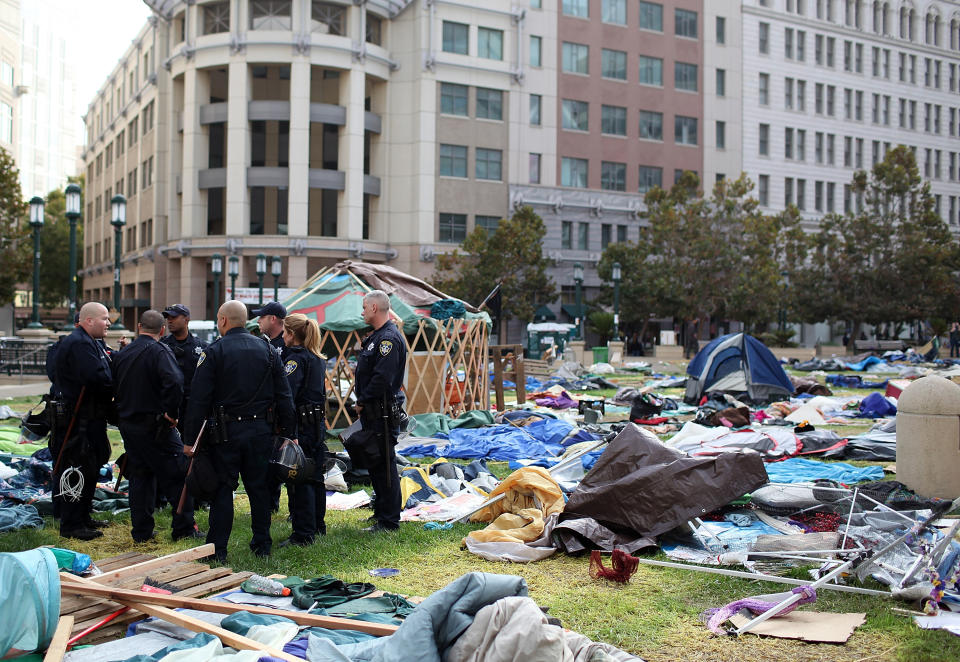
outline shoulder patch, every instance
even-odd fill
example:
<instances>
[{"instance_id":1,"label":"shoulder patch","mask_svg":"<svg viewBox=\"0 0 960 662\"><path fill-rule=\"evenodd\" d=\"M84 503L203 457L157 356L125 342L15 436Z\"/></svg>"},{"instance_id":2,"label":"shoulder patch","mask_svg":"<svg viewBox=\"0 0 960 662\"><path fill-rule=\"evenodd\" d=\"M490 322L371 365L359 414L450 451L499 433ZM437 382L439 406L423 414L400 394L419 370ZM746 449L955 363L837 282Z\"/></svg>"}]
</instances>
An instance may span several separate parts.
<instances>
[{"instance_id":1,"label":"shoulder patch","mask_svg":"<svg viewBox=\"0 0 960 662\"><path fill-rule=\"evenodd\" d=\"M284 368L286 376L291 374L298 368L298 363L294 360L288 360L285 364Z\"/></svg>"},{"instance_id":2,"label":"shoulder patch","mask_svg":"<svg viewBox=\"0 0 960 662\"><path fill-rule=\"evenodd\" d=\"M197 367L199 367L204 361L206 357L206 352L202 351L199 356L197 363Z\"/></svg>"},{"instance_id":3,"label":"shoulder patch","mask_svg":"<svg viewBox=\"0 0 960 662\"><path fill-rule=\"evenodd\" d=\"M383 356L388 355L391 351L393 347L393 342L389 340L382 340L379 345L379 353Z\"/></svg>"}]
</instances>

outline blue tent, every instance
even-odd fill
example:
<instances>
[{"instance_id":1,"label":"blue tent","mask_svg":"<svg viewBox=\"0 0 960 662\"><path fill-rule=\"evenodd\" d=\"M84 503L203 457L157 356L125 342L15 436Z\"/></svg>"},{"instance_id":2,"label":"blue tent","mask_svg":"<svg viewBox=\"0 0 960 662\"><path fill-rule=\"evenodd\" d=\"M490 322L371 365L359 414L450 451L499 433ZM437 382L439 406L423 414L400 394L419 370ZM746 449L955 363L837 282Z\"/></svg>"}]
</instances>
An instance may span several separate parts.
<instances>
[{"instance_id":1,"label":"blue tent","mask_svg":"<svg viewBox=\"0 0 960 662\"><path fill-rule=\"evenodd\" d=\"M690 363L687 370L688 376L685 398L686 402L697 402L707 391L720 391L746 395L752 401L767 402L780 397L790 397L794 389L791 381L771 351L759 339L740 333L724 335L713 340L700 351Z\"/></svg>"}]
</instances>

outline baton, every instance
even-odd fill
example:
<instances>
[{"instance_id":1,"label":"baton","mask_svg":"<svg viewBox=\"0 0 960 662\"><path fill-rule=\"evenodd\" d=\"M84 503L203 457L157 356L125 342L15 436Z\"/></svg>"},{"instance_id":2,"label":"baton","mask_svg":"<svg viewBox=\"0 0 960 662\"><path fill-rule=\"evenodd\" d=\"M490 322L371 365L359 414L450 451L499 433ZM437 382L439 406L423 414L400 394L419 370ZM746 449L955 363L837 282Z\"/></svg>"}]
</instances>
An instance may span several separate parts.
<instances>
[{"instance_id":1,"label":"baton","mask_svg":"<svg viewBox=\"0 0 960 662\"><path fill-rule=\"evenodd\" d=\"M184 507L187 496L187 487L185 482L186 478L191 474L198 449L199 442L205 430L207 420L205 417L193 446L193 451L187 471L184 478L184 483L176 510L176 514L180 515Z\"/></svg>"},{"instance_id":2,"label":"baton","mask_svg":"<svg viewBox=\"0 0 960 662\"><path fill-rule=\"evenodd\" d=\"M388 396L384 392L383 399L383 414L382 414L384 430L384 451L386 475L386 485L389 489L392 485L392 474L390 465L391 461L389 456L391 448L390 437L388 401Z\"/></svg>"}]
</instances>

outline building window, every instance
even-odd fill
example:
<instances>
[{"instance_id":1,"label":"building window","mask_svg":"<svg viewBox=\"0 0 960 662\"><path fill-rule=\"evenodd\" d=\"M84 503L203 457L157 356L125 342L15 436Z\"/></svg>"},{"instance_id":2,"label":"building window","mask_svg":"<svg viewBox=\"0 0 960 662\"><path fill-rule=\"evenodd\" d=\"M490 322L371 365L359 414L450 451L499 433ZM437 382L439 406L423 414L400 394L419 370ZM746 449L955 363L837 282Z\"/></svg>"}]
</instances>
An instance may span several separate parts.
<instances>
[{"instance_id":1,"label":"building window","mask_svg":"<svg viewBox=\"0 0 960 662\"><path fill-rule=\"evenodd\" d=\"M588 115L589 103L581 101L564 99L562 102L562 128L571 130L588 131Z\"/></svg>"},{"instance_id":2,"label":"building window","mask_svg":"<svg viewBox=\"0 0 960 662\"><path fill-rule=\"evenodd\" d=\"M724 69L717 69L715 79L716 77L716 95L720 97L725 96L725 73L726 73Z\"/></svg>"},{"instance_id":3,"label":"building window","mask_svg":"<svg viewBox=\"0 0 960 662\"><path fill-rule=\"evenodd\" d=\"M794 178L787 177L784 181L784 206L791 206L794 202L793 196L794 182Z\"/></svg>"},{"instance_id":4,"label":"building window","mask_svg":"<svg viewBox=\"0 0 960 662\"><path fill-rule=\"evenodd\" d=\"M537 153L530 153L528 161L529 183L534 184L539 184L541 180L541 154Z\"/></svg>"},{"instance_id":5,"label":"building window","mask_svg":"<svg viewBox=\"0 0 960 662\"><path fill-rule=\"evenodd\" d=\"M663 9L662 4L652 2L648 2L641 0L639 3L639 28L663 33Z\"/></svg>"},{"instance_id":6,"label":"building window","mask_svg":"<svg viewBox=\"0 0 960 662\"><path fill-rule=\"evenodd\" d=\"M626 136L626 125L627 109L624 107L603 105L601 116L601 130L603 134L613 135Z\"/></svg>"},{"instance_id":7,"label":"building window","mask_svg":"<svg viewBox=\"0 0 960 662\"><path fill-rule=\"evenodd\" d=\"M698 89L698 65L694 64L679 62L675 62L675 89L696 92Z\"/></svg>"},{"instance_id":8,"label":"building window","mask_svg":"<svg viewBox=\"0 0 960 662\"><path fill-rule=\"evenodd\" d=\"M577 249L582 250L588 250L589 246L589 230L590 224L587 222L579 222L578 224Z\"/></svg>"},{"instance_id":9,"label":"building window","mask_svg":"<svg viewBox=\"0 0 960 662\"><path fill-rule=\"evenodd\" d=\"M589 58L589 48L585 45L567 42L562 43L562 70L566 73L588 74Z\"/></svg>"},{"instance_id":10,"label":"building window","mask_svg":"<svg viewBox=\"0 0 960 662\"><path fill-rule=\"evenodd\" d=\"M784 159L794 159L794 151L793 147L794 141L794 129L789 127L784 129Z\"/></svg>"},{"instance_id":11,"label":"building window","mask_svg":"<svg viewBox=\"0 0 960 662\"><path fill-rule=\"evenodd\" d=\"M153 129L154 113L154 102L152 101L146 105L141 115L142 119L142 126L143 136Z\"/></svg>"},{"instance_id":12,"label":"building window","mask_svg":"<svg viewBox=\"0 0 960 662\"><path fill-rule=\"evenodd\" d=\"M758 141L758 154L762 156L769 156L769 131L770 127L769 124L759 124Z\"/></svg>"},{"instance_id":13,"label":"building window","mask_svg":"<svg viewBox=\"0 0 960 662\"><path fill-rule=\"evenodd\" d=\"M218 2L208 3L201 6L202 11L203 23L202 31L204 35L229 32L230 28L230 1Z\"/></svg>"},{"instance_id":14,"label":"building window","mask_svg":"<svg viewBox=\"0 0 960 662\"><path fill-rule=\"evenodd\" d=\"M382 44L382 20L368 11L366 14L366 42L371 43L378 46Z\"/></svg>"},{"instance_id":15,"label":"building window","mask_svg":"<svg viewBox=\"0 0 960 662\"><path fill-rule=\"evenodd\" d=\"M448 21L443 21L442 28L442 50L445 52L468 55L469 35L469 25Z\"/></svg>"},{"instance_id":16,"label":"building window","mask_svg":"<svg viewBox=\"0 0 960 662\"><path fill-rule=\"evenodd\" d=\"M468 150L467 146L444 144L439 144L439 176L467 178L467 166Z\"/></svg>"},{"instance_id":17,"label":"building window","mask_svg":"<svg viewBox=\"0 0 960 662\"><path fill-rule=\"evenodd\" d=\"M622 163L608 162L602 162L601 167L601 187L604 190L621 191L626 191L626 164Z\"/></svg>"},{"instance_id":18,"label":"building window","mask_svg":"<svg viewBox=\"0 0 960 662\"><path fill-rule=\"evenodd\" d=\"M570 221L562 221L561 228L561 249L572 249L572 229L573 223Z\"/></svg>"},{"instance_id":19,"label":"building window","mask_svg":"<svg viewBox=\"0 0 960 662\"><path fill-rule=\"evenodd\" d=\"M610 23L622 25L626 25L626 0L603 0L602 5L602 21L606 23Z\"/></svg>"},{"instance_id":20,"label":"building window","mask_svg":"<svg viewBox=\"0 0 960 662\"><path fill-rule=\"evenodd\" d=\"M569 187L586 188L588 179L588 160L578 158L562 157L561 166L561 185Z\"/></svg>"},{"instance_id":21,"label":"building window","mask_svg":"<svg viewBox=\"0 0 960 662\"><path fill-rule=\"evenodd\" d=\"M466 238L467 218L467 214L439 213L439 230L438 241L445 243L460 243Z\"/></svg>"},{"instance_id":22,"label":"building window","mask_svg":"<svg viewBox=\"0 0 960 662\"><path fill-rule=\"evenodd\" d=\"M601 73L603 77L622 80L626 80L627 76L626 70L627 66L627 56L626 52L606 49L602 49L601 66L602 70Z\"/></svg>"},{"instance_id":23,"label":"building window","mask_svg":"<svg viewBox=\"0 0 960 662\"><path fill-rule=\"evenodd\" d=\"M720 45L725 44L725 17L716 16L716 43Z\"/></svg>"},{"instance_id":24,"label":"building window","mask_svg":"<svg viewBox=\"0 0 960 662\"><path fill-rule=\"evenodd\" d=\"M725 121L716 121L716 147L719 151L725 149Z\"/></svg>"},{"instance_id":25,"label":"building window","mask_svg":"<svg viewBox=\"0 0 960 662\"><path fill-rule=\"evenodd\" d=\"M697 126L698 120L694 117L688 117L677 115L675 118L675 140L676 144L693 145L698 145L697 132Z\"/></svg>"},{"instance_id":26,"label":"building window","mask_svg":"<svg viewBox=\"0 0 960 662\"><path fill-rule=\"evenodd\" d=\"M250 4L250 29L257 30L291 30L291 0L252 0Z\"/></svg>"},{"instance_id":27,"label":"building window","mask_svg":"<svg viewBox=\"0 0 960 662\"><path fill-rule=\"evenodd\" d=\"M322 33L334 35L346 35L346 30L345 24L346 14L344 6L326 2L319 2L314 0L311 6L311 31L315 33Z\"/></svg>"},{"instance_id":28,"label":"building window","mask_svg":"<svg viewBox=\"0 0 960 662\"><path fill-rule=\"evenodd\" d=\"M663 114L659 112L641 110L639 113L639 137L643 139L663 141Z\"/></svg>"},{"instance_id":29,"label":"building window","mask_svg":"<svg viewBox=\"0 0 960 662\"><path fill-rule=\"evenodd\" d=\"M562 0L562 13L567 16L584 17L589 17L589 0Z\"/></svg>"},{"instance_id":30,"label":"building window","mask_svg":"<svg viewBox=\"0 0 960 662\"><path fill-rule=\"evenodd\" d=\"M769 74L765 73L760 73L758 83L758 101L759 105L769 105Z\"/></svg>"},{"instance_id":31,"label":"building window","mask_svg":"<svg viewBox=\"0 0 960 662\"><path fill-rule=\"evenodd\" d=\"M501 219L499 216L481 215L475 215L475 227L484 229L489 234L493 234L497 229Z\"/></svg>"},{"instance_id":32,"label":"building window","mask_svg":"<svg viewBox=\"0 0 960 662\"><path fill-rule=\"evenodd\" d=\"M478 30L478 57L496 60L503 60L503 31L489 28L480 27Z\"/></svg>"},{"instance_id":33,"label":"building window","mask_svg":"<svg viewBox=\"0 0 960 662\"><path fill-rule=\"evenodd\" d=\"M468 87L464 85L449 83L441 83L441 113L451 115L468 116Z\"/></svg>"},{"instance_id":34,"label":"building window","mask_svg":"<svg viewBox=\"0 0 960 662\"><path fill-rule=\"evenodd\" d=\"M530 95L529 117L530 125L537 126L541 125L541 111L542 99L541 95L535 94Z\"/></svg>"},{"instance_id":35,"label":"building window","mask_svg":"<svg viewBox=\"0 0 960 662\"><path fill-rule=\"evenodd\" d=\"M477 98L476 103L476 118L496 120L502 120L502 109L503 105L502 96L502 91L486 88L477 88L476 91Z\"/></svg>"},{"instance_id":36,"label":"building window","mask_svg":"<svg viewBox=\"0 0 960 662\"><path fill-rule=\"evenodd\" d=\"M661 58L650 57L641 55L639 58L639 83L644 85L663 86L662 72L663 62Z\"/></svg>"},{"instance_id":37,"label":"building window","mask_svg":"<svg viewBox=\"0 0 960 662\"><path fill-rule=\"evenodd\" d=\"M498 181L502 180L502 151L494 149L476 148L476 164L475 175L477 179Z\"/></svg>"},{"instance_id":38,"label":"building window","mask_svg":"<svg viewBox=\"0 0 960 662\"><path fill-rule=\"evenodd\" d=\"M769 54L769 23L759 22L758 47L759 54Z\"/></svg>"},{"instance_id":39,"label":"building window","mask_svg":"<svg viewBox=\"0 0 960 662\"><path fill-rule=\"evenodd\" d=\"M675 9L675 33L677 36L686 37L694 39L698 38L697 19L697 12L681 9Z\"/></svg>"},{"instance_id":40,"label":"building window","mask_svg":"<svg viewBox=\"0 0 960 662\"><path fill-rule=\"evenodd\" d=\"M769 176L761 174L758 178L758 203L763 206L768 206L769 202Z\"/></svg>"},{"instance_id":41,"label":"building window","mask_svg":"<svg viewBox=\"0 0 960 662\"><path fill-rule=\"evenodd\" d=\"M529 65L532 67L542 67L542 38L539 36L535 36L531 35L529 46L530 51L529 58Z\"/></svg>"},{"instance_id":42,"label":"building window","mask_svg":"<svg viewBox=\"0 0 960 662\"><path fill-rule=\"evenodd\" d=\"M612 232L612 225L605 223L601 225L601 249L606 249L611 242Z\"/></svg>"},{"instance_id":43,"label":"building window","mask_svg":"<svg viewBox=\"0 0 960 662\"><path fill-rule=\"evenodd\" d=\"M639 166L639 185L638 192L643 194L656 187L662 187L662 168L650 166Z\"/></svg>"}]
</instances>

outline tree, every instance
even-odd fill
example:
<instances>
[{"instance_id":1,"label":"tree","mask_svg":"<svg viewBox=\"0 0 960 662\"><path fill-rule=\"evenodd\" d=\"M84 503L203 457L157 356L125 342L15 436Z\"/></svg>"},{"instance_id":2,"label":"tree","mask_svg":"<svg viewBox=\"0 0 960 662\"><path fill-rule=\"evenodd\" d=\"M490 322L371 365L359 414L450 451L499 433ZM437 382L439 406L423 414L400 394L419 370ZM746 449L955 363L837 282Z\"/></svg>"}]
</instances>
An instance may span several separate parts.
<instances>
[{"instance_id":1,"label":"tree","mask_svg":"<svg viewBox=\"0 0 960 662\"><path fill-rule=\"evenodd\" d=\"M53 307L61 305L68 299L71 274L69 272L69 222L65 214L65 194L61 189L54 189L47 194L45 208L45 224L41 234L41 245L42 267L40 274L40 301L44 306ZM83 247L82 228L78 223L77 234L77 246ZM82 264L82 250L78 249L78 269ZM82 181L71 177L68 181L80 183L82 189Z\"/></svg>"},{"instance_id":2,"label":"tree","mask_svg":"<svg viewBox=\"0 0 960 662\"><path fill-rule=\"evenodd\" d=\"M471 303L480 303L497 282L501 283L502 305L502 318L531 322L538 305L554 301L557 297L555 285L546 271L553 261L543 255L542 245L546 230L543 220L528 206L523 206L509 219L502 219L495 231L491 232L481 227L475 228L452 254L438 256L434 285L443 291Z\"/></svg>"},{"instance_id":3,"label":"tree","mask_svg":"<svg viewBox=\"0 0 960 662\"><path fill-rule=\"evenodd\" d=\"M10 154L4 149L0 147L0 266L0 306L12 302L17 284L26 280L30 276L32 254L30 240L30 228L26 221L28 206L23 199L19 183L19 172Z\"/></svg>"}]
</instances>

